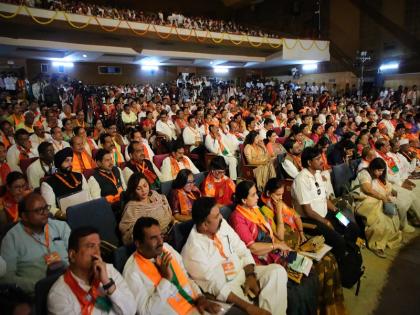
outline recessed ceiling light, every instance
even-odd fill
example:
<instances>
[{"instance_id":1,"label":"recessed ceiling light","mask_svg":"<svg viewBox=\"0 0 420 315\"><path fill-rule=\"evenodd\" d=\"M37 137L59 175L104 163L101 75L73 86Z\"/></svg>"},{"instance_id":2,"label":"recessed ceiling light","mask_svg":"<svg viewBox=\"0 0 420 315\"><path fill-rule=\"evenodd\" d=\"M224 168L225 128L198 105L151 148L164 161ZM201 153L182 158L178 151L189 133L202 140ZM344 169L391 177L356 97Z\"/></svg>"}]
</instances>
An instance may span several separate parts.
<instances>
[{"instance_id":1,"label":"recessed ceiling light","mask_svg":"<svg viewBox=\"0 0 420 315\"><path fill-rule=\"evenodd\" d=\"M213 61L210 61L211 66L213 63Z\"/></svg>"},{"instance_id":2,"label":"recessed ceiling light","mask_svg":"<svg viewBox=\"0 0 420 315\"><path fill-rule=\"evenodd\" d=\"M82 58L87 58L87 55L85 54L81 55L84 57Z\"/></svg>"}]
</instances>

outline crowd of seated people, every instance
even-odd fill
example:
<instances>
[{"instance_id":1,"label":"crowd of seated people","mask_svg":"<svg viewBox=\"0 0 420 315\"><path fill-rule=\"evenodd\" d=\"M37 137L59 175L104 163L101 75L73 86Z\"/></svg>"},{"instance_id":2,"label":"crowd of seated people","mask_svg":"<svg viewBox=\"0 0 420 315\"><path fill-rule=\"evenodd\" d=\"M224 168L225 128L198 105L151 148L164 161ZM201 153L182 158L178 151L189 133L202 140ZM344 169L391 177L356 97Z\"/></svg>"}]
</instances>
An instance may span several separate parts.
<instances>
[{"instance_id":1,"label":"crowd of seated people","mask_svg":"<svg viewBox=\"0 0 420 315\"><path fill-rule=\"evenodd\" d=\"M346 314L342 288L349 271L346 259L350 244L355 247L364 238L369 249L380 258L389 258L387 250L401 244L404 233L412 233L420 224L420 205L418 172L420 117L415 99L404 100L392 94L359 103L347 96L332 97L327 90L314 94L288 84L284 95L279 84L255 87L234 87L246 93L225 99L225 91L215 89L208 100L204 92L194 101L183 99L182 93L171 94L149 86L153 92L144 94L144 89L124 91L116 87L102 88L104 101L84 87L88 97L78 101L79 88L68 92L73 94L62 103L44 103L45 95L37 100L29 90L0 90L0 179L1 183L0 206L1 263L6 262L1 284L15 285L32 299L35 294L35 284L48 275L61 274L47 295L50 314L102 312L107 311L117 314L182 314L204 311L216 313L232 304L239 314ZM100 234L93 226L70 230L65 201L76 206L100 198L109 204L118 228L114 231L121 245L136 248L120 272L102 260L99 250ZM351 172L349 182L358 193L354 203L345 209L337 203L336 171L344 166ZM318 261L312 261L301 254L301 246L309 239L321 236L332 250ZM184 224L191 226L184 247L175 246L176 229ZM310 264L307 271L295 270L300 263ZM105 115L107 103L113 105L113 115ZM94 102L96 107L90 121L89 111ZM346 216L347 224L341 222L338 215Z\"/></svg>"},{"instance_id":2,"label":"crowd of seated people","mask_svg":"<svg viewBox=\"0 0 420 315\"><path fill-rule=\"evenodd\" d=\"M97 4L71 0L56 0L45 3L31 0L5 0L1 2L17 4L23 3L30 7L37 7L52 10L64 11L64 12L111 19L124 20L143 23L166 26L174 26L181 28L215 32L254 36L262 37L279 38L279 35L273 34L236 23L232 21L225 21L220 19L197 16L187 17L180 13L174 12L166 15L162 11L150 13L133 9L112 7Z\"/></svg>"}]
</instances>

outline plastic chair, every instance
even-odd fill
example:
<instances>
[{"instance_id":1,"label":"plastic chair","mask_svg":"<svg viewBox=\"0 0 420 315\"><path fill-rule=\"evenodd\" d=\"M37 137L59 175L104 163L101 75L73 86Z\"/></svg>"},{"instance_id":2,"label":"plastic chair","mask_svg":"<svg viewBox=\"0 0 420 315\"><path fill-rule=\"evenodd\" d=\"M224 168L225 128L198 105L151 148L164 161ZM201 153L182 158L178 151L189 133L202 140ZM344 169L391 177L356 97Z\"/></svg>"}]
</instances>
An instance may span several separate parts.
<instances>
[{"instance_id":1,"label":"plastic chair","mask_svg":"<svg viewBox=\"0 0 420 315\"><path fill-rule=\"evenodd\" d=\"M171 239L170 244L176 251L180 253L188 238L189 234L192 229L194 225L193 221L191 219L190 221L182 222L174 225L172 229L172 235Z\"/></svg>"},{"instance_id":2,"label":"plastic chair","mask_svg":"<svg viewBox=\"0 0 420 315\"><path fill-rule=\"evenodd\" d=\"M99 232L102 242L105 247L115 247L119 245L118 237L116 235L116 228L117 226L115 217L110 204L104 198L100 198L67 208L67 222L72 230L79 227L88 225L96 228Z\"/></svg>"},{"instance_id":3,"label":"plastic chair","mask_svg":"<svg viewBox=\"0 0 420 315\"><path fill-rule=\"evenodd\" d=\"M242 143L239 147L241 157L240 162L241 177L248 180L254 181L255 179L253 171L256 167L257 166L247 164L247 161L244 152L244 146Z\"/></svg>"},{"instance_id":4,"label":"plastic chair","mask_svg":"<svg viewBox=\"0 0 420 315\"><path fill-rule=\"evenodd\" d=\"M136 249L136 248L133 242L132 244L124 246L122 246L116 249L113 254L113 266L121 273L122 273L127 260L133 254Z\"/></svg>"},{"instance_id":5,"label":"plastic chair","mask_svg":"<svg viewBox=\"0 0 420 315\"><path fill-rule=\"evenodd\" d=\"M332 171L331 178L332 184L336 198L337 197L343 196L341 195L346 192L347 187L349 187L351 183L351 181L353 177L353 173L349 165L345 163L340 164L332 166Z\"/></svg>"}]
</instances>

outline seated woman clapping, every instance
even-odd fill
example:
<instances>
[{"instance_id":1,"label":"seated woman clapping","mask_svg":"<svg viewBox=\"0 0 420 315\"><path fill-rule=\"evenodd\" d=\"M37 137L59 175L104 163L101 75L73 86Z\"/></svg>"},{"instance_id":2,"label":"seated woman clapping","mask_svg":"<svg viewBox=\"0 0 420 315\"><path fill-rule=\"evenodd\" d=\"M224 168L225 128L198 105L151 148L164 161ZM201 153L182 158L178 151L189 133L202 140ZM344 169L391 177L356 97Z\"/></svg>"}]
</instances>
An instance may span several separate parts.
<instances>
[{"instance_id":1,"label":"seated woman clapping","mask_svg":"<svg viewBox=\"0 0 420 315\"><path fill-rule=\"evenodd\" d=\"M170 228L174 222L172 215L172 211L165 196L151 189L149 183L142 173L134 173L128 181L126 194L128 201L124 209L121 220L119 224L119 228L122 235L123 243L126 245L132 243L132 232L134 225L138 218L147 216L148 217L152 217L159 221L162 232L165 234L169 232Z\"/></svg>"},{"instance_id":2,"label":"seated woman clapping","mask_svg":"<svg viewBox=\"0 0 420 315\"><path fill-rule=\"evenodd\" d=\"M170 204L172 209L172 213L175 219L182 222L186 221L191 220L191 212L194 201L201 196L200 190L195 184L193 174L190 169L183 169L179 171L172 185L172 189L170 199Z\"/></svg>"},{"instance_id":3,"label":"seated woman clapping","mask_svg":"<svg viewBox=\"0 0 420 315\"><path fill-rule=\"evenodd\" d=\"M386 181L386 164L384 160L380 158L375 158L369 164L368 168L362 169L358 174L357 178L354 183L355 185L360 184L360 189L361 193L356 201L356 212L364 218L365 226L365 233L367 240L369 249L382 258L386 258L384 250L388 247L392 248L398 245L402 240L401 232L399 229L400 224L397 209L395 203L397 199L393 196L391 184Z\"/></svg>"},{"instance_id":4,"label":"seated woman clapping","mask_svg":"<svg viewBox=\"0 0 420 315\"><path fill-rule=\"evenodd\" d=\"M303 225L299 215L295 210L289 207L283 202L284 184L280 179L274 178L268 181L260 200L260 210L269 221L274 232L280 240L283 240L292 249L298 250L300 245L307 240L303 230ZM318 310L320 314L345 314L344 299L338 266L333 254L329 253L322 258L323 259L314 265L318 278Z\"/></svg>"}]
</instances>

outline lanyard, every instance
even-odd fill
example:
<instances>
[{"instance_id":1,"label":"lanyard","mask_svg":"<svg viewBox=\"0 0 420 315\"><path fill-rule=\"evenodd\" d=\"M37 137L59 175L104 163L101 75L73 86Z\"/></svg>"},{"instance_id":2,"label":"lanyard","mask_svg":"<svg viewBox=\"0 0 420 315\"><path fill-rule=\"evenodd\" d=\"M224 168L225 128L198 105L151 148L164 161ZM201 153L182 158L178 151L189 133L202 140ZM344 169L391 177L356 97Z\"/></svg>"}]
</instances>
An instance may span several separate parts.
<instances>
[{"instance_id":1,"label":"lanyard","mask_svg":"<svg viewBox=\"0 0 420 315\"><path fill-rule=\"evenodd\" d=\"M223 245L220 240L217 236L218 235L214 235L214 239L213 237L214 244L218 250L221 256L226 259L228 258L224 252L223 247Z\"/></svg>"},{"instance_id":2,"label":"lanyard","mask_svg":"<svg viewBox=\"0 0 420 315\"><path fill-rule=\"evenodd\" d=\"M31 237L38 243L47 248L47 252L50 253L49 233L49 227L47 223L45 226L44 232L45 234L45 243L42 242L33 236L33 234L29 229L24 226L24 229L27 234Z\"/></svg>"},{"instance_id":3,"label":"lanyard","mask_svg":"<svg viewBox=\"0 0 420 315\"><path fill-rule=\"evenodd\" d=\"M116 188L120 187L119 186L117 180L115 176L112 172L111 170L111 173L112 177L105 173L106 172L100 171L101 176L102 176L108 179L113 183Z\"/></svg>"},{"instance_id":4,"label":"lanyard","mask_svg":"<svg viewBox=\"0 0 420 315\"><path fill-rule=\"evenodd\" d=\"M57 178L61 181L68 187L72 189L77 188L75 187L79 186L80 182L76 179L73 173L70 174L70 176L71 176L74 183L74 186L73 186L57 173L55 173L55 176L57 176Z\"/></svg>"}]
</instances>

